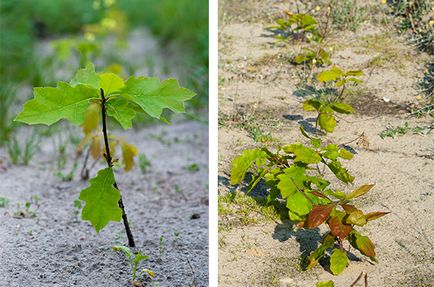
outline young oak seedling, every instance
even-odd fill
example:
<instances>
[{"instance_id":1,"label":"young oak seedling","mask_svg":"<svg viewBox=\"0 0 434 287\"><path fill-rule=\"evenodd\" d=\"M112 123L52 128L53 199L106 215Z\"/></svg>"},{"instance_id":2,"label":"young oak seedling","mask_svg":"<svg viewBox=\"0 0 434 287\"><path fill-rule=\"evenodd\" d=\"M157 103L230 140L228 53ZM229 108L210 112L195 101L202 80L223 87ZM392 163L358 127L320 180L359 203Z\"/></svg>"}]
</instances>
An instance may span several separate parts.
<instances>
[{"instance_id":1,"label":"young oak seedling","mask_svg":"<svg viewBox=\"0 0 434 287\"><path fill-rule=\"evenodd\" d=\"M231 184L240 184L248 171L253 172L253 176L246 192L250 192L262 179L269 188L268 203L284 200L291 221L299 222L299 226L307 229L316 228L324 223L330 230L324 234L322 244L308 257L307 268L313 268L325 254L330 249L330 269L334 275L340 274L345 268L349 260L344 245L345 240L364 255L376 262L376 255L374 246L370 239L356 230L356 226L363 226L373 220L388 214L388 212L376 212L364 213L353 205L352 200L365 194L373 188L373 184L362 185L350 193L346 193L332 187L330 181L326 179L321 167L328 168L342 183L352 183L355 179L342 165L339 159L349 160L354 156L344 148L340 148L335 144L324 144L321 139L311 137L301 128L302 134L310 140L310 146L299 143L290 144L280 148L274 153L265 147L248 150L244 150L242 154L234 159L231 172Z\"/></svg>"},{"instance_id":2,"label":"young oak seedling","mask_svg":"<svg viewBox=\"0 0 434 287\"><path fill-rule=\"evenodd\" d=\"M128 221L122 198L114 176L113 167L115 160L112 156L111 151L113 147L112 141L107 129L107 117L113 118L125 129L131 128L133 119L137 113L142 112L152 117L165 121L161 116L163 109L167 108L175 112L184 112L184 102L192 98L195 94L187 89L180 86L176 79L168 79L162 82L156 77L131 77L126 81L114 73L96 73L94 64L89 64L83 69L78 70L70 82L59 82L57 87L40 87L34 88L34 98L25 103L22 110L18 115L15 120L23 123L52 125L60 120L65 119L76 125L83 125L86 115L91 108L101 113L102 129L102 136L105 150L103 156L107 164L107 168L100 170L94 178L90 180L90 186L81 191L79 199L86 203L82 211L82 219L90 221L97 233L111 221L123 221L130 247L135 247L135 242ZM131 161L133 157L127 156Z\"/></svg>"},{"instance_id":3,"label":"young oak seedling","mask_svg":"<svg viewBox=\"0 0 434 287\"><path fill-rule=\"evenodd\" d=\"M303 103L303 109L307 111L317 111L318 115L316 121L317 125L323 130L327 132L333 132L336 125L336 119L334 115L335 112L345 114L349 114L354 113L354 108L350 105L343 102L346 96L346 88L350 85L357 85L363 82L358 77L363 75L363 71L357 70L352 70L345 72L335 66L322 72L317 75L317 80L327 85L329 89L325 89L323 93L319 93L312 99L308 100Z\"/></svg>"}]
</instances>

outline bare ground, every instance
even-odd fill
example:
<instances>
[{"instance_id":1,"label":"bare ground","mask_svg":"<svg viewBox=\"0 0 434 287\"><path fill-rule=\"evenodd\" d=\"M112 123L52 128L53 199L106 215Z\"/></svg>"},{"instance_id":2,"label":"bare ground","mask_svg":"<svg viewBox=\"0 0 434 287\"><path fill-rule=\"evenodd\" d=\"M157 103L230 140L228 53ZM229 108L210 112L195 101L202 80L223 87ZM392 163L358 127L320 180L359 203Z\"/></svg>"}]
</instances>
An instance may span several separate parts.
<instances>
[{"instance_id":1,"label":"bare ground","mask_svg":"<svg viewBox=\"0 0 434 287\"><path fill-rule=\"evenodd\" d=\"M393 213L361 229L376 243L379 263L374 264L356 252L347 268L340 276L333 276L328 269L320 266L308 271L300 271L300 257L305 256L315 249L324 230L305 231L294 228L287 222L272 221L259 212L250 212L251 220L220 215L219 286L315 286L316 281L333 279L337 287L350 285L362 271L367 272L370 286L432 286L434 270L433 255L434 239L434 192L433 136L408 134L395 138L380 139L379 134L389 125L400 126L407 122L412 126L431 127L433 122L429 117L417 118L409 116L408 110L416 101L417 92L416 84L428 59L427 55L416 51L407 45L404 39L396 34L392 25L378 25L373 17L382 17L377 14L363 23L357 32L337 31L331 36L332 62L343 69L363 69L365 83L355 91L350 100L357 109L357 114L341 117L333 134L327 135L326 139L338 143L347 143L357 154L345 164L356 178L354 187L365 183L376 183L376 188L357 204L365 211L385 210ZM231 162L242 150L263 145L253 140L251 127L259 127L261 133L269 136L266 145L272 146L304 140L297 127L301 124L311 131L315 131L315 115L302 111L301 104L308 96L308 92L297 88L303 70L290 64L290 55L299 48L296 44L283 47L273 45L274 39L265 28L284 9L294 10L295 6L284 1L247 1L240 3L220 0L219 57L219 195L224 196L235 189L227 184ZM244 206L224 206L238 211ZM364 137L353 141L363 133Z\"/></svg>"}]
</instances>

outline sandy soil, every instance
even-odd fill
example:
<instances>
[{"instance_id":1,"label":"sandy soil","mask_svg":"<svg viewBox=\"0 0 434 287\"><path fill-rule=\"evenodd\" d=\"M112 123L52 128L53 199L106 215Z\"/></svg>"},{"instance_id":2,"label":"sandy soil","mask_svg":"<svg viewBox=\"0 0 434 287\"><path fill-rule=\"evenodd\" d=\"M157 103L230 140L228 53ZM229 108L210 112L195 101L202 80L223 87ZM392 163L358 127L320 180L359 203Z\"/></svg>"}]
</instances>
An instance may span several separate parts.
<instances>
[{"instance_id":1,"label":"sandy soil","mask_svg":"<svg viewBox=\"0 0 434 287\"><path fill-rule=\"evenodd\" d=\"M358 111L356 115L341 117L333 134L327 135L325 139L340 143L348 143L364 132L365 138L348 144L356 153L354 159L345 163L355 177L355 186L366 183L376 183L376 187L364 198L357 202L359 207L366 211L385 210L393 213L362 228L362 232L366 234L375 242L379 263L374 264L356 252L346 270L339 276L333 276L327 269L320 266L308 271L300 271L300 257L308 254L315 249L323 230L306 231L294 228L287 222L275 222L256 212L249 214L254 220L245 225L240 218L220 217L219 280L220 286L314 286L318 280L335 280L336 286L349 286L362 271L367 272L370 287L404 286L434 286L434 265L433 261L434 233L434 165L433 158L434 140L432 132L426 136L409 134L394 138L381 139L378 134L389 125L399 126L406 122L411 126L431 127L432 123L430 117L416 118L408 116L407 107L416 101L417 92L416 85L429 56L414 50L406 44L404 39L395 34L393 26L373 25L372 20L364 23L356 33L347 31L334 33L329 44L334 47L331 61L341 68L364 69L364 83L351 100ZM258 127L273 138L265 144L270 146L304 140L298 129L299 124L314 132L315 114L304 112L300 107L306 95L296 86L302 71L289 63L290 55L299 48L297 44L284 47L274 46L272 36L265 28L282 9L295 9L295 5L282 1L246 1L238 4L229 0L220 1L219 57L219 194L224 195L235 188L227 185L231 162L242 150L263 145L254 141L248 131L249 126ZM385 61L372 63L378 57ZM243 206L228 206L236 210ZM382 97L391 100L386 103ZM349 191L353 187L349 186L345 190Z\"/></svg>"},{"instance_id":2,"label":"sandy soil","mask_svg":"<svg viewBox=\"0 0 434 287\"><path fill-rule=\"evenodd\" d=\"M9 206L1 209L0 222L0 250L2 261L0 268L0 286L131 286L129 266L124 256L111 250L111 246L126 243L126 238L122 223L111 223L97 235L88 222L82 222L72 202L79 197L80 190L87 185L84 181L63 182L53 175L46 160L52 152L50 145L51 141L47 140L42 151L29 166L17 166L6 164L5 150L0 150L2 164L0 196L10 199ZM123 136L147 155L153 167L148 174L142 174L138 168L128 173L119 171L115 175L122 193L138 249L151 258L140 266L154 271L160 286L207 286L208 270L208 225L207 158L208 152L207 125L191 122L185 122L169 126L150 127L139 131L124 132ZM17 204L28 201L34 196L40 197L35 218L14 218L14 212L18 211ZM198 163L199 171L192 173L185 169L191 163ZM166 144L150 136L163 134ZM160 254L160 239L163 235L163 252ZM92 170L91 176L95 176L98 166Z\"/></svg>"},{"instance_id":3,"label":"sandy soil","mask_svg":"<svg viewBox=\"0 0 434 287\"><path fill-rule=\"evenodd\" d=\"M78 171L72 182L63 182L54 175L58 151L54 143L61 139L68 140L70 135L66 125L61 125L61 132L42 139L41 150L28 166L18 166L10 164L6 149L0 147L0 196L9 199L9 205L0 209L0 287L39 286L76 286L89 287L98 286L111 287L132 286L130 267L124 255L112 250L112 246L127 243L123 223L111 223L97 235L90 223L81 221L79 210L72 204L87 183L79 179ZM148 173L142 174L138 166L127 174L120 169L114 173L121 191L138 250L149 256L149 260L140 263L139 268L152 269L156 276L152 286L208 286L208 125L197 121L188 121L177 118L172 125L159 124L130 131L113 130L114 134L122 136L147 156L151 163ZM164 78L176 76L176 69L166 70L162 68L164 56L159 54L156 42L147 31L133 31L127 48L121 56L138 67L136 72L141 75L153 73ZM32 204L30 210L35 213L35 217L16 218L17 212L24 209L24 203L37 195L39 204ZM64 173L70 170L75 152L70 146L68 155L70 159ZM46 41L40 44L41 54L49 53L50 43ZM59 79L66 79L73 73L67 69L56 74ZM146 66L143 55L154 56L153 67ZM101 163L91 170L90 177L95 176L98 169L105 166ZM31 130L21 129L22 136L30 136ZM188 170L190 164L197 164L198 170ZM71 129L74 136L80 136L79 129ZM31 89L23 86L22 93L27 95ZM207 113L199 113L198 117L207 118ZM83 160L83 155L78 161L80 170ZM146 286L151 286L151 282L147 282Z\"/></svg>"}]
</instances>

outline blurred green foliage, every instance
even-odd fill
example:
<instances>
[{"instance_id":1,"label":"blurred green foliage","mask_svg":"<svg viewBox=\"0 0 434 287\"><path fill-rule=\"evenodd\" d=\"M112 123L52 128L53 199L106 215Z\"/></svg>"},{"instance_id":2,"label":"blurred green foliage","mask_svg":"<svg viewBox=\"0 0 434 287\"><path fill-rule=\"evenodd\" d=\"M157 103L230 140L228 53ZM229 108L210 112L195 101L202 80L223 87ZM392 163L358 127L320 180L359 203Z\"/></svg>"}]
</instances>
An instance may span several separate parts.
<instances>
[{"instance_id":1,"label":"blurred green foliage","mask_svg":"<svg viewBox=\"0 0 434 287\"><path fill-rule=\"evenodd\" d=\"M57 81L59 67L65 69L65 61L61 55L69 52L70 46L80 53L80 63L90 55L83 55L83 43L93 42L87 38L88 34L95 34L101 25L104 27L108 11L120 11L121 15L113 15L126 18L125 28L132 29L139 26L147 26L160 43L164 54L171 55L176 59L177 72L183 85L195 91L198 95L190 105L194 108L205 108L208 103L208 2L199 0L65 0L59 1L45 0L0 0L0 99L3 103L0 107L0 145L12 137L14 127L9 124L14 116L11 107L31 96L26 87L23 94L23 87L50 85ZM56 54L50 55L39 55L36 48L41 40L51 41ZM107 70L118 68L122 69L123 63L114 58L107 61ZM95 45L100 44L100 38L96 37ZM114 30L110 35L120 36ZM135 72L128 69L127 74ZM125 30L119 30L126 36ZM153 55L142 55L147 58Z\"/></svg>"}]
</instances>

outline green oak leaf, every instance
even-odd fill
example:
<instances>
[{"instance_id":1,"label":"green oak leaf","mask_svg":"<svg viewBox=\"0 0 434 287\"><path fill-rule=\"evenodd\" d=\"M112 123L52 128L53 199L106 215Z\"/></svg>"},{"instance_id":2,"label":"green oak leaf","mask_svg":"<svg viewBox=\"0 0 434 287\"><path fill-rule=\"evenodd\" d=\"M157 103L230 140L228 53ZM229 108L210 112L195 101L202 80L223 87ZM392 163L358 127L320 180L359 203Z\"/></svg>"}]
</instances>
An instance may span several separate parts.
<instances>
[{"instance_id":1,"label":"green oak leaf","mask_svg":"<svg viewBox=\"0 0 434 287\"><path fill-rule=\"evenodd\" d=\"M335 103L331 103L331 105L330 105L333 110L339 113L347 114L351 114L354 113L354 108L350 105L345 103L339 102L333 102Z\"/></svg>"},{"instance_id":2,"label":"green oak leaf","mask_svg":"<svg viewBox=\"0 0 434 287\"><path fill-rule=\"evenodd\" d=\"M113 117L124 129L128 129L132 127L132 121L136 114L136 113L133 107L131 107L128 101L124 99L120 98L113 98L106 102L107 115Z\"/></svg>"},{"instance_id":3,"label":"green oak leaf","mask_svg":"<svg viewBox=\"0 0 434 287\"><path fill-rule=\"evenodd\" d=\"M326 280L328 281L324 281L318 282L316 283L316 287L333 287L335 286L333 281L331 280Z\"/></svg>"},{"instance_id":4,"label":"green oak leaf","mask_svg":"<svg viewBox=\"0 0 434 287\"><path fill-rule=\"evenodd\" d=\"M334 81L338 79L345 74L344 73L341 69L340 69L336 67L332 67L331 69L324 71L318 74L317 77L318 81L323 82L327 82Z\"/></svg>"},{"instance_id":5,"label":"green oak leaf","mask_svg":"<svg viewBox=\"0 0 434 287\"><path fill-rule=\"evenodd\" d=\"M322 156L329 159L336 160L339 156L339 150L337 145L335 144L328 144L328 145L322 148L322 150L325 152L321 155L324 155Z\"/></svg>"},{"instance_id":6,"label":"green oak leaf","mask_svg":"<svg viewBox=\"0 0 434 287\"><path fill-rule=\"evenodd\" d=\"M83 85L87 85L96 89L100 89L100 78L96 72L95 73L95 68L93 64L89 62L84 69L79 69L74 76L70 82L71 87L72 86L76 86L81 84Z\"/></svg>"},{"instance_id":7,"label":"green oak leaf","mask_svg":"<svg viewBox=\"0 0 434 287\"><path fill-rule=\"evenodd\" d=\"M330 169L335 175L338 179L345 183L352 183L354 180L354 176L350 175L347 170L343 167L342 166L340 162L336 161L333 161L327 164L327 165Z\"/></svg>"},{"instance_id":8,"label":"green oak leaf","mask_svg":"<svg viewBox=\"0 0 434 287\"><path fill-rule=\"evenodd\" d=\"M298 191L297 185L300 188L305 188L304 181L309 178L305 175L306 170L304 167L293 165L291 167L284 169L284 173L277 176L279 182L277 186L281 192L283 198L289 197ZM297 186L293 183L296 182Z\"/></svg>"},{"instance_id":9,"label":"green oak leaf","mask_svg":"<svg viewBox=\"0 0 434 287\"><path fill-rule=\"evenodd\" d=\"M267 154L263 151L259 149L252 150L244 150L242 154L234 159L231 171L231 184L237 184L241 182L244 178L247 171L254 163L260 164L264 163L266 158L267 158Z\"/></svg>"},{"instance_id":10,"label":"green oak leaf","mask_svg":"<svg viewBox=\"0 0 434 287\"><path fill-rule=\"evenodd\" d=\"M299 215L303 216L309 214L313 207L311 203L300 191L296 191L296 192L287 198L286 207L291 211Z\"/></svg>"},{"instance_id":11,"label":"green oak leaf","mask_svg":"<svg viewBox=\"0 0 434 287\"><path fill-rule=\"evenodd\" d=\"M62 119L68 119L71 123L79 125L83 123L85 112L89 105L89 100L99 98L99 94L97 90L86 85L81 84L73 87L68 84L63 82L59 82L57 87L40 87L34 88L34 99L30 100L24 104L23 109L14 120L30 124L43 124L50 125Z\"/></svg>"},{"instance_id":12,"label":"green oak leaf","mask_svg":"<svg viewBox=\"0 0 434 287\"><path fill-rule=\"evenodd\" d=\"M351 152L344 148L341 148L339 151L339 156L344 159L349 160L353 158L353 154Z\"/></svg>"},{"instance_id":13,"label":"green oak leaf","mask_svg":"<svg viewBox=\"0 0 434 287\"><path fill-rule=\"evenodd\" d=\"M125 86L124 80L122 78L115 74L111 73L100 73L99 75L100 81L99 86L103 89L105 94L108 95L110 94L118 91Z\"/></svg>"},{"instance_id":14,"label":"green oak leaf","mask_svg":"<svg viewBox=\"0 0 434 287\"><path fill-rule=\"evenodd\" d=\"M348 261L348 258L344 249L335 248L330 258L330 269L334 275L338 275L343 272L343 271L347 265Z\"/></svg>"},{"instance_id":15,"label":"green oak leaf","mask_svg":"<svg viewBox=\"0 0 434 287\"><path fill-rule=\"evenodd\" d=\"M175 112L184 112L184 101L191 99L196 94L187 89L180 87L176 79L168 79L162 82L158 78L150 77L130 77L125 84L125 87L120 90L122 96L136 104L142 108L144 112L155 118L160 119L163 109L167 108Z\"/></svg>"},{"instance_id":16,"label":"green oak leaf","mask_svg":"<svg viewBox=\"0 0 434 287\"><path fill-rule=\"evenodd\" d=\"M86 203L82 211L82 220L89 220L98 233L103 228L111 221L120 221L122 218L122 210L119 208L118 203L121 197L119 190L114 187L115 180L112 168L108 167L99 171L96 177L90 180L90 186L87 188L81 191L79 199Z\"/></svg>"}]
</instances>

